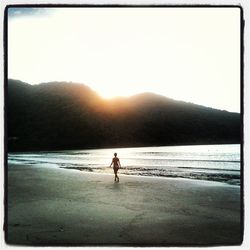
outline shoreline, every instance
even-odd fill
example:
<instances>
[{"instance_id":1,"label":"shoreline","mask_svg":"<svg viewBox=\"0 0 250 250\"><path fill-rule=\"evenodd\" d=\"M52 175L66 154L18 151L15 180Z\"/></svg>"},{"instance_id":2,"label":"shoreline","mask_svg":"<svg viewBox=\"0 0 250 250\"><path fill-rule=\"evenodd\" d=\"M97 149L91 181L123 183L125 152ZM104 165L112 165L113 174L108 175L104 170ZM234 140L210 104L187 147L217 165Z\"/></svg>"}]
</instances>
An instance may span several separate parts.
<instances>
[{"instance_id":1,"label":"shoreline","mask_svg":"<svg viewBox=\"0 0 250 250\"><path fill-rule=\"evenodd\" d=\"M41 245L45 246L60 245L94 245L173 246L205 246L228 245L238 245L242 242L241 228L240 187L212 181L193 180L191 179L142 176L121 175L120 183L114 183L112 173L95 173L71 171L67 169L24 166L19 168L8 168L8 220L7 243L17 245Z\"/></svg>"},{"instance_id":2,"label":"shoreline","mask_svg":"<svg viewBox=\"0 0 250 250\"><path fill-rule=\"evenodd\" d=\"M178 180L176 179L185 180L196 181L217 183L233 186L241 188L240 178L238 183L224 181L208 179L191 178L178 176L177 177L167 176L149 175L131 174L127 174L119 172L118 173L119 176L124 176L143 177L165 179L171 179ZM49 167L47 163L44 167L42 163L36 165L32 164L11 163L10 166L12 165L18 167L18 164L20 167L25 166L32 168L41 168L49 168L47 169L53 168L67 170L80 171L78 172L89 174L96 174L109 175L113 175L113 171L114 170L110 169L110 173L104 172L93 171L84 170L89 168L87 167L78 167L80 168L74 167L62 167L51 164L54 166L50 166ZM124 170L124 168L121 169Z\"/></svg>"},{"instance_id":3,"label":"shoreline","mask_svg":"<svg viewBox=\"0 0 250 250\"><path fill-rule=\"evenodd\" d=\"M144 178L149 178L164 179L179 180L204 182L207 183L207 182L211 184L218 185L228 185L233 186L239 189L241 184L234 184L226 182L213 180L204 179L200 179L181 177L160 176L154 175L143 175L129 174L119 173L118 171L118 175L121 176L126 176ZM115 175L113 173L111 170L112 173L98 172L81 170L79 167L79 169L75 168L60 167L56 167L60 169L70 170L75 171L73 170L79 171L83 173L90 174L111 175Z\"/></svg>"}]
</instances>

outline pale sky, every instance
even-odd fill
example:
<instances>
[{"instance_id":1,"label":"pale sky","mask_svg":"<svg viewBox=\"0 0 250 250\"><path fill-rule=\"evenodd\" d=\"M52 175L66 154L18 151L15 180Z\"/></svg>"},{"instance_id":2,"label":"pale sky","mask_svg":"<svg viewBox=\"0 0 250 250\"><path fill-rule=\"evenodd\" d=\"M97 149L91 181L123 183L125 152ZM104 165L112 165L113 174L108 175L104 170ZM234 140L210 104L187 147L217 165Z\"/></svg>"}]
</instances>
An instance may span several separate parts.
<instances>
[{"instance_id":1,"label":"pale sky","mask_svg":"<svg viewBox=\"0 0 250 250\"><path fill-rule=\"evenodd\" d=\"M89 86L103 97L126 96L144 92L151 92L159 94L175 99L233 112L240 112L240 8L51 8L9 8L8 24L8 77L32 84L54 81L69 81L83 83Z\"/></svg>"}]
</instances>

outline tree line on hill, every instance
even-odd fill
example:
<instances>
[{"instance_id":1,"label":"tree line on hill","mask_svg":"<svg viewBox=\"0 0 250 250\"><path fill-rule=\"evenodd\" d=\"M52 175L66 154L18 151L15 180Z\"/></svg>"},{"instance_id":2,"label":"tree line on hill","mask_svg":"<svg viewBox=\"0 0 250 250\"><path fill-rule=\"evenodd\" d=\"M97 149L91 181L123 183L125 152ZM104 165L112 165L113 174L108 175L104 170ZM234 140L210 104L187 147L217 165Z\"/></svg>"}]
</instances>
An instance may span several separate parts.
<instances>
[{"instance_id":1,"label":"tree line on hill","mask_svg":"<svg viewBox=\"0 0 250 250\"><path fill-rule=\"evenodd\" d=\"M86 85L66 82L54 82L32 85L16 80L8 80L6 104L7 124L7 141L8 151L24 151L78 149L112 147L152 146L171 145L214 144L241 143L241 114L218 110L194 104L175 100L151 93L144 93L125 98L120 97L109 100L104 99Z\"/></svg>"}]
</instances>

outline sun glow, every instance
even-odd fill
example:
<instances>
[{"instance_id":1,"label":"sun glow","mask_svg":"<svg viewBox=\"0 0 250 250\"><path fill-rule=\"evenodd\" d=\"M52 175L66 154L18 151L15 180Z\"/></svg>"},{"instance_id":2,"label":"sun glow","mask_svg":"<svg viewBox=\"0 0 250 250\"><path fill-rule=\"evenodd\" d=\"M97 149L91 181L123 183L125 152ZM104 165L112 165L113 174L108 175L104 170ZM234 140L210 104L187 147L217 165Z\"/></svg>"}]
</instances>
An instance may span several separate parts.
<instances>
[{"instance_id":1,"label":"sun glow","mask_svg":"<svg viewBox=\"0 0 250 250\"><path fill-rule=\"evenodd\" d=\"M68 81L84 83L104 97L127 96L143 92L153 92L177 99L222 109L239 111L240 101L240 9L236 8L113 8L59 8L51 9L49 14L38 12L22 15L22 8L17 8L20 15L14 18L10 15L8 25L8 72L9 78L18 79L33 84L52 81Z\"/></svg>"}]
</instances>

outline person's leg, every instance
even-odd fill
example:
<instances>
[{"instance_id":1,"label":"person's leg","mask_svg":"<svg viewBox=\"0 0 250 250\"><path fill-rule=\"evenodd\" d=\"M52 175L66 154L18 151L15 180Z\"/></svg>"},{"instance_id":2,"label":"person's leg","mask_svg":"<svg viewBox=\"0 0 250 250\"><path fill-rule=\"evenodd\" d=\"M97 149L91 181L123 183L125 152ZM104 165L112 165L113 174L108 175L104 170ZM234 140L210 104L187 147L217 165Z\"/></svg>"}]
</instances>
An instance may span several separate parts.
<instances>
[{"instance_id":1,"label":"person's leg","mask_svg":"<svg viewBox=\"0 0 250 250\"><path fill-rule=\"evenodd\" d=\"M117 174L118 170L119 169L114 169L115 177L115 182L117 180L119 183L119 178Z\"/></svg>"},{"instance_id":2,"label":"person's leg","mask_svg":"<svg viewBox=\"0 0 250 250\"><path fill-rule=\"evenodd\" d=\"M117 173L116 169L114 169L115 179L114 181L116 182L117 177Z\"/></svg>"},{"instance_id":3,"label":"person's leg","mask_svg":"<svg viewBox=\"0 0 250 250\"><path fill-rule=\"evenodd\" d=\"M117 180L119 183L119 178L117 174L118 173L118 169L117 168L116 175Z\"/></svg>"}]
</instances>

